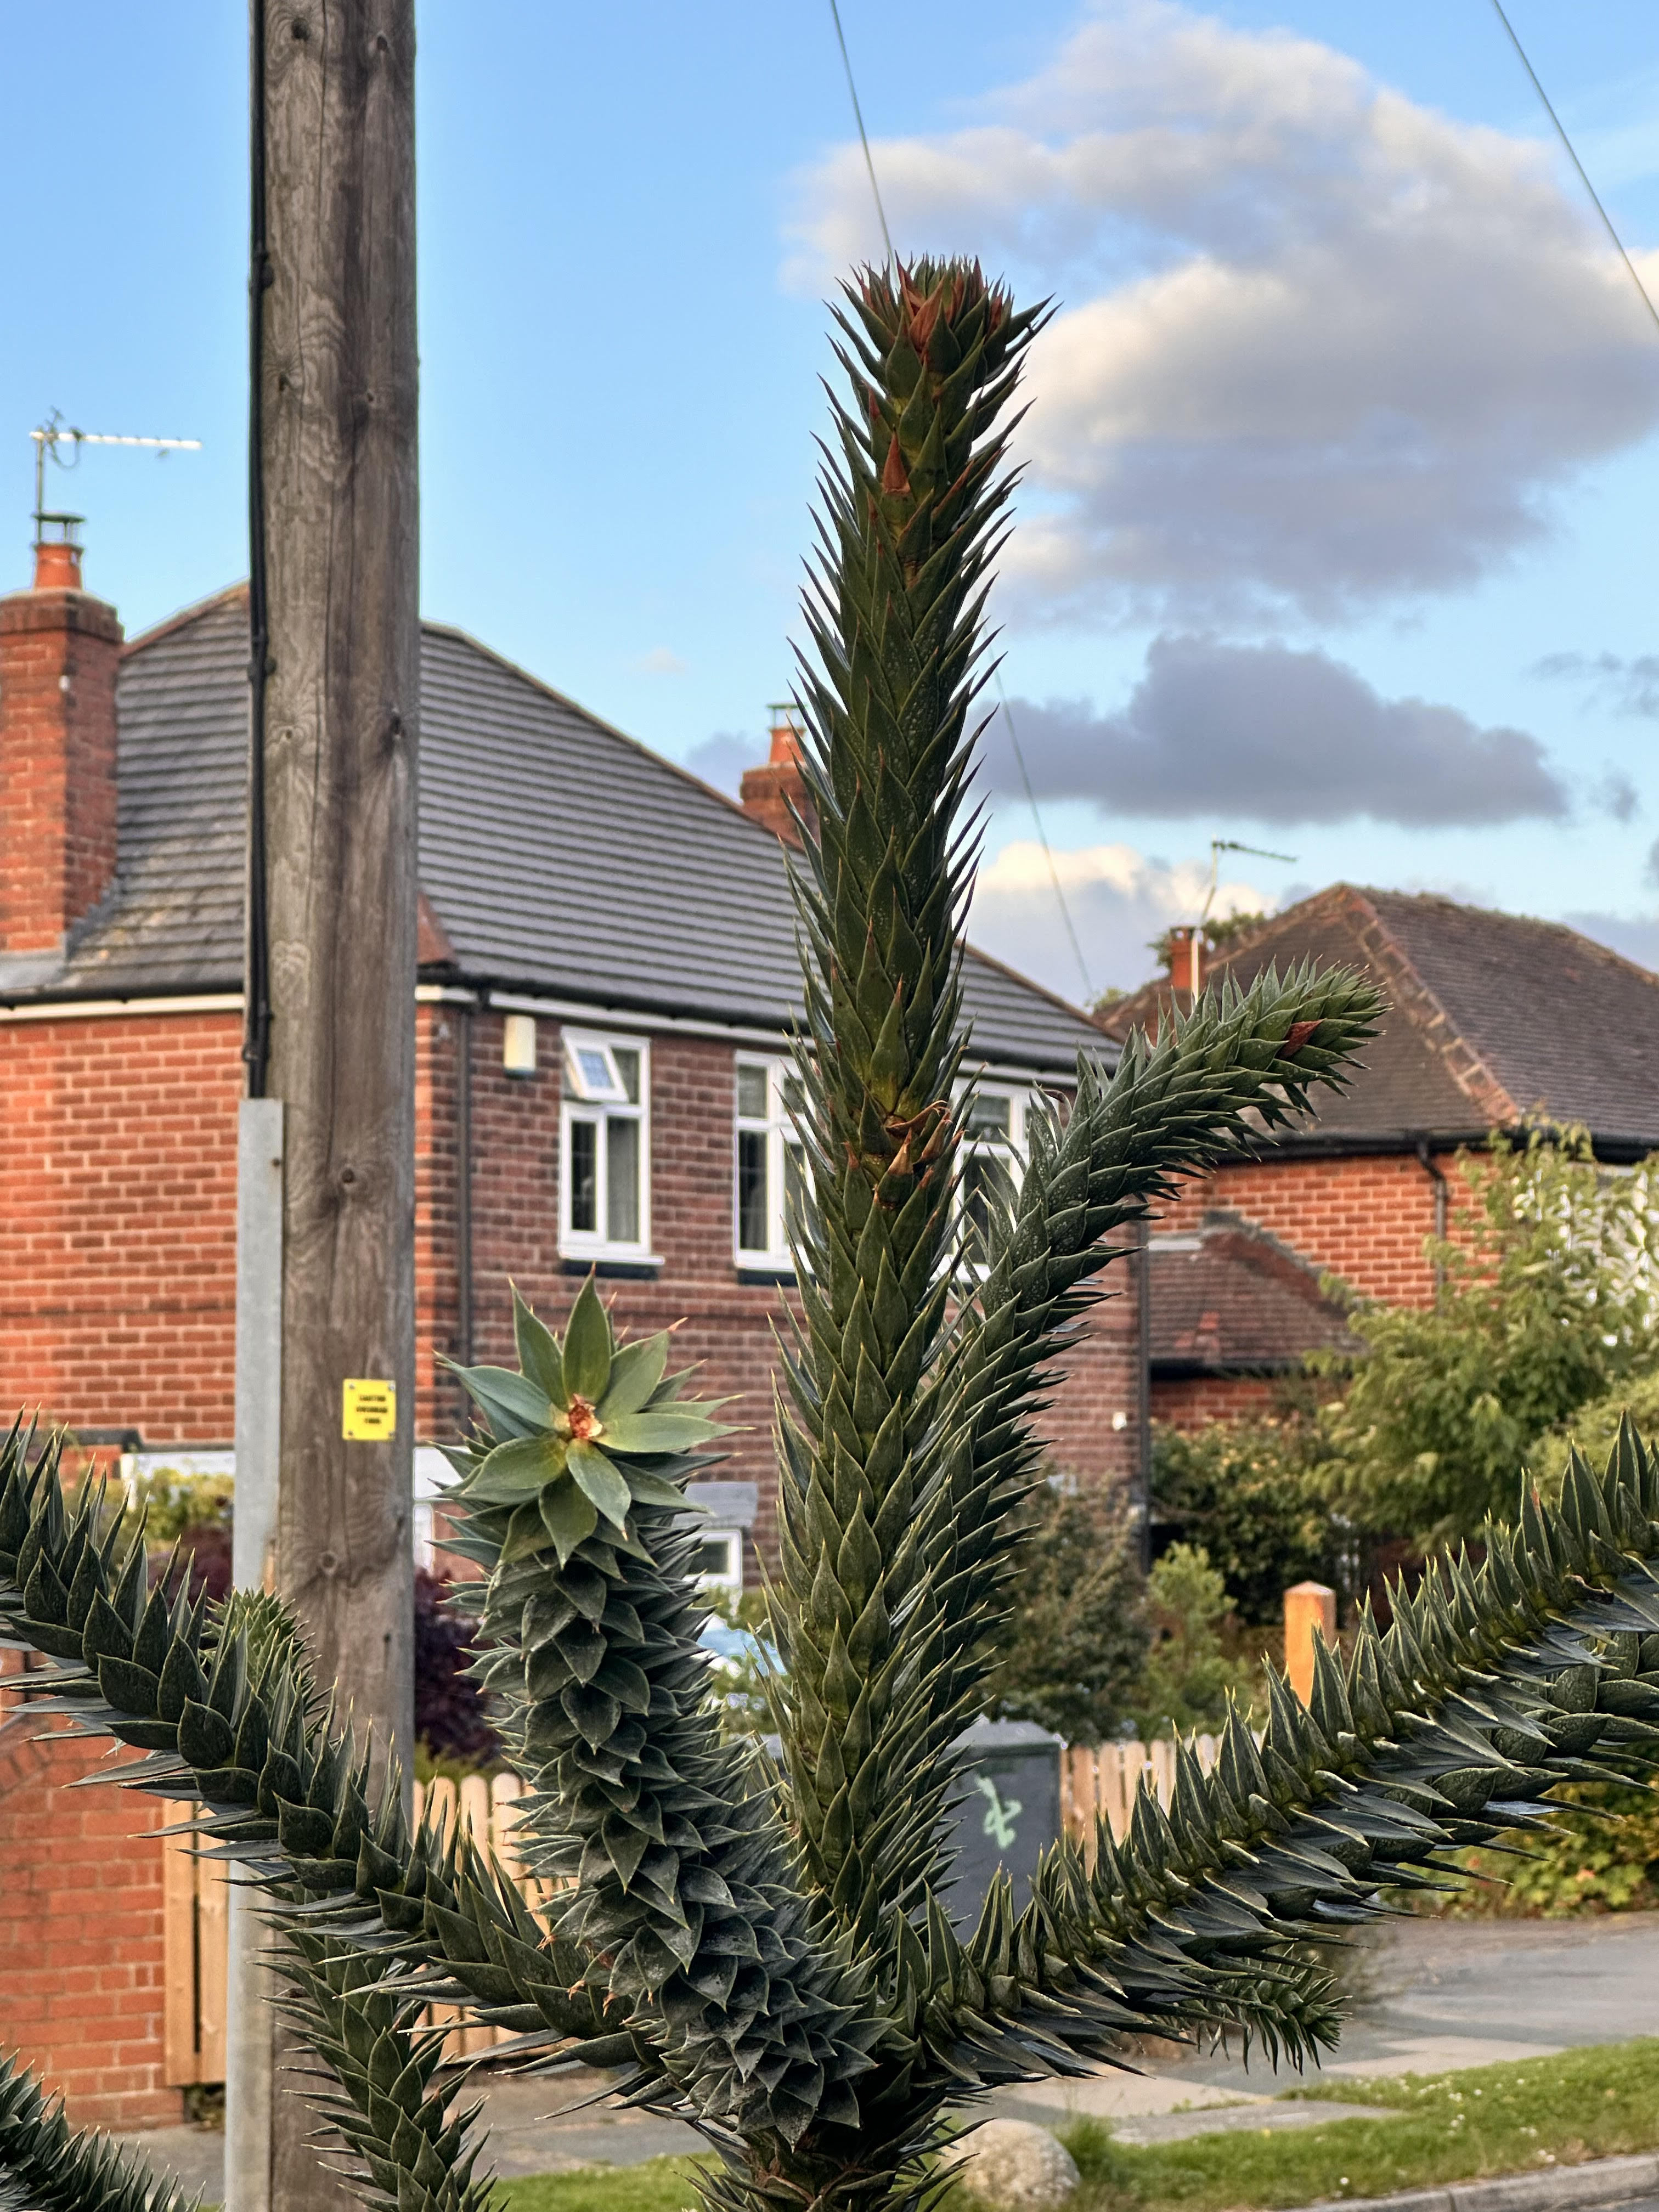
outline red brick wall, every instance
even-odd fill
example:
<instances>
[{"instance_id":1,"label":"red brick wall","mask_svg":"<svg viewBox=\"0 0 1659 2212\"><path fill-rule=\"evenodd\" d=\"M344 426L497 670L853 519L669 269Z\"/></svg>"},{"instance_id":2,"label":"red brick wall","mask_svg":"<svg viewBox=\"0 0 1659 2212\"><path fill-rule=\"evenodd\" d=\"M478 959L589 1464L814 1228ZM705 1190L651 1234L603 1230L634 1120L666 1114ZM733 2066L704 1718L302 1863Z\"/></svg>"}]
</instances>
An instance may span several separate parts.
<instances>
[{"instance_id":1,"label":"red brick wall","mask_svg":"<svg viewBox=\"0 0 1659 2212\"><path fill-rule=\"evenodd\" d=\"M1152 1381L1150 1393L1152 1421L1184 1431L1197 1431L1215 1421L1236 1422L1261 1417L1271 1411L1274 1400L1274 1383L1270 1378L1219 1376Z\"/></svg>"},{"instance_id":2,"label":"red brick wall","mask_svg":"<svg viewBox=\"0 0 1659 2212\"><path fill-rule=\"evenodd\" d=\"M154 1799L111 1787L67 1789L97 1764L105 1747L77 1737L36 1741L40 1718L24 1712L0 1723L0 2048L20 2050L52 2089L64 2093L74 2124L134 2128L176 2123L183 2118L181 2093L163 2084L161 1848L152 1832L164 1823L161 1805Z\"/></svg>"},{"instance_id":3,"label":"red brick wall","mask_svg":"<svg viewBox=\"0 0 1659 2212\"><path fill-rule=\"evenodd\" d=\"M1166 1231L1195 1227L1211 1207L1230 1209L1268 1231L1314 1267L1337 1276L1358 1295L1400 1305L1427 1305L1435 1297L1434 1273L1423 1249L1436 1228L1436 1182L1414 1154L1255 1163L1227 1167L1188 1182L1154 1224ZM1191 1431L1214 1420L1245 1419L1269 1410L1274 1395L1272 1381L1248 1377L1199 1377L1155 1382L1151 1392L1152 1420ZM1439 1154L1433 1164L1447 1179L1447 1231L1454 1240L1470 1197L1455 1155Z\"/></svg>"},{"instance_id":4,"label":"red brick wall","mask_svg":"<svg viewBox=\"0 0 1659 2212\"><path fill-rule=\"evenodd\" d=\"M133 1426L167 1442L228 1443L233 1436L236 1105L242 1086L240 1018L231 1013L173 1013L112 1018L0 1021L0 1407L40 1407L47 1418L93 1427Z\"/></svg>"},{"instance_id":5,"label":"red brick wall","mask_svg":"<svg viewBox=\"0 0 1659 2212\"><path fill-rule=\"evenodd\" d=\"M150 1443L226 1443L234 1432L235 1120L241 1085L240 1019L234 1013L179 1013L0 1022L0 1407L29 1405L76 1426L137 1428ZM417 1437L444 1439L461 1418L459 1390L437 1365L438 1352L458 1353L456 1127L461 1038L472 1033L472 1267L476 1359L512 1358L509 1278L556 1327L583 1279L557 1253L560 1086L557 1025L542 1024L539 1072L526 1081L501 1070L501 1016L425 1003L418 1009L416 1066ZM631 1332L680 1323L680 1355L703 1366L699 1388L732 1401L731 1476L767 1481L774 1327L786 1295L774 1285L740 1282L733 1255L732 1048L718 1041L659 1036L652 1040L652 1236L665 1267L654 1280L605 1280L605 1295ZM1119 1474L1133 1464L1134 1301L1117 1297L1067 1359L1072 1377L1051 1419L1059 1457L1081 1473Z\"/></svg>"},{"instance_id":6,"label":"red brick wall","mask_svg":"<svg viewBox=\"0 0 1659 2212\"><path fill-rule=\"evenodd\" d=\"M1422 1248L1434 1232L1435 1185L1422 1164L1412 1154L1233 1164L1188 1182L1155 1225L1168 1230L1195 1226L1206 1208L1226 1207L1260 1224L1313 1265L1339 1276L1359 1294L1399 1304L1427 1305L1434 1294L1433 1272ZM1452 1226L1466 1194L1453 1155L1441 1155L1434 1164L1449 1179L1449 1208Z\"/></svg>"},{"instance_id":7,"label":"red brick wall","mask_svg":"<svg viewBox=\"0 0 1659 2212\"><path fill-rule=\"evenodd\" d=\"M665 1263L656 1279L605 1279L602 1288L621 1326L635 1334L679 1323L676 1360L700 1364L699 1391L729 1401L723 1417L737 1425L716 1476L761 1484L761 1520L754 1534L763 1553L773 1546L771 1425L774 1328L785 1316L788 1294L774 1285L740 1282L732 1253L734 1073L732 1048L720 1041L659 1036L651 1040L652 1247ZM558 1328L580 1286L584 1271L568 1272L558 1253L559 1055L556 1026L542 1024L536 1075L512 1078L501 1071L501 1016L486 1012L474 1018L472 1080L474 1358L500 1363L513 1358L509 1275L536 1310ZM1100 1480L1123 1478L1135 1463L1134 1300L1112 1299L1067 1358L1068 1379L1048 1419L1058 1460L1074 1472ZM439 1426L459 1418L453 1386L438 1380L430 1358L453 1319L453 1218L434 1224L431 1261L434 1290L434 1336L422 1345L422 1368ZM432 1048L446 1068L429 1085L435 1108L453 1113L453 1036ZM453 1142L434 1117L430 1142L434 1152Z\"/></svg>"}]
</instances>

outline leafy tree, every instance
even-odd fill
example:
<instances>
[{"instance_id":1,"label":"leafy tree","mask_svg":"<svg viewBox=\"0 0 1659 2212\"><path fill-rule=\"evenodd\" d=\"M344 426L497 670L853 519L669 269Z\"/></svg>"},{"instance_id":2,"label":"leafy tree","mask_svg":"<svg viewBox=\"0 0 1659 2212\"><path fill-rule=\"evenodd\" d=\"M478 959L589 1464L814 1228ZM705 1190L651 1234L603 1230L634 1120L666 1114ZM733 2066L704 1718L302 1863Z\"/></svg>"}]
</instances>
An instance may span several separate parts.
<instances>
[{"instance_id":1,"label":"leafy tree","mask_svg":"<svg viewBox=\"0 0 1659 2212\"><path fill-rule=\"evenodd\" d=\"M1373 1911L1381 1887L1418 1881L1439 1852L1531 1820L1540 1791L1642 1753L1659 1700L1639 1632L1659 1626L1659 1469L1627 1431L1604 1478L1576 1466L1558 1512L1534 1502L1480 1562L1432 1568L1383 1636L1363 1627L1345 1664L1324 1653L1306 1710L1273 1678L1261 1745L1235 1713L1209 1778L1183 1753L1170 1814L1143 1796L1127 1841L1054 1846L1021 1912L1002 1880L965 1936L947 1911L956 1735L981 1705L1024 1555L1018 1509L1042 1466L1036 1418L1054 1364L1145 1212L1263 1121L1271 1127L1342 1071L1378 1012L1366 984L1304 968L1212 997L1105 1076L1085 1061L1068 1115L1035 1114L1024 1180L987 1200L981 1277L957 1266L964 1100L959 924L972 870L964 820L985 596L1007 495L1005 410L1036 321L965 264L919 264L860 278L841 323L852 400L836 413L802 692L813 810L799 889L807 968L803 1051L812 1197L793 1229L804 1292L778 1422L781 1557L769 1632L785 1668L780 1776L750 1742L725 1742L710 1699L684 1482L707 1458L715 1425L667 1369L668 1336L620 1344L591 1284L560 1340L517 1307L518 1368L465 1373L479 1422L457 1455L492 1694L525 1793L517 1838L532 1873L559 1881L550 1933L468 1838L410 1828L395 1776L381 1785L316 1683L287 1609L256 1593L214 1607L147 1583L143 1552L63 1498L56 1457L19 1428L0 1449L0 1627L56 1662L41 1680L65 1718L137 1747L131 1782L200 1803L203 1833L261 1883L288 2010L329 2086L318 2100L369 2202L410 2212L483 2212L473 2123L421 2017L436 2002L518 2032L520 2063L617 2067L636 2103L690 2119L718 2154L696 2185L711 2212L908 2212L931 2197L927 2165L951 2108L1005 2082L1081 2071L1120 2052L1125 2034L1230 2030L1300 2058L1334 2039L1340 1999L1305 1939ZM15 2064L0 2065L0 2176L41 2212L152 2212L179 2202L61 2126Z\"/></svg>"},{"instance_id":2,"label":"leafy tree","mask_svg":"<svg viewBox=\"0 0 1659 2212\"><path fill-rule=\"evenodd\" d=\"M1603 1461L1613 1448L1621 1422L1627 1417L1644 1433L1659 1432L1659 1367L1628 1375L1611 1393L1578 1406L1567 1418L1534 1441L1525 1457L1528 1466L1541 1474L1564 1464L1569 1450L1575 1447L1594 1463Z\"/></svg>"},{"instance_id":3,"label":"leafy tree","mask_svg":"<svg viewBox=\"0 0 1659 2212\"><path fill-rule=\"evenodd\" d=\"M1036 1484L1014 1521L1024 1529L1018 1604L1008 1615L983 1694L987 1710L1002 1717L1033 1721L1075 1743L1096 1744L1117 1734L1133 1704L1150 1641L1142 1605L1142 1579L1127 1516L1110 1502L1057 1478Z\"/></svg>"},{"instance_id":4,"label":"leafy tree","mask_svg":"<svg viewBox=\"0 0 1659 2212\"><path fill-rule=\"evenodd\" d=\"M1161 1425L1154 1432L1152 1488L1158 1525L1173 1532L1173 1540L1200 1547L1220 1577L1241 1620L1252 1626L1274 1626L1281 1620L1283 1592L1289 1584L1305 1579L1330 1580L1337 1574L1338 1553L1322 1472L1323 1440L1317 1423L1309 1413L1287 1413L1278 1418L1236 1424L1217 1421L1191 1433Z\"/></svg>"},{"instance_id":5,"label":"leafy tree","mask_svg":"<svg viewBox=\"0 0 1659 2212\"><path fill-rule=\"evenodd\" d=\"M1350 1323L1366 1346L1343 1400L1328 1413L1326 1443L1334 1502L1364 1529L1414 1534L1422 1545L1474 1535L1490 1516L1512 1520L1517 1506L1517 1472L1540 1434L1565 1426L1580 1407L1615 1394L1625 1379L1659 1365L1659 1317L1654 1303L1659 1230L1648 1170L1613 1176L1596 1166L1584 1131L1536 1127L1517 1143L1495 1133L1488 1154L1460 1164L1469 1200L1458 1225L1465 1233L1431 1248L1443 1281L1435 1306L1425 1310L1360 1304Z\"/></svg>"},{"instance_id":6,"label":"leafy tree","mask_svg":"<svg viewBox=\"0 0 1659 2212\"><path fill-rule=\"evenodd\" d=\"M1250 1706L1254 1686L1250 1669L1224 1650L1219 1628L1231 1608L1226 1583L1202 1548L1177 1542L1156 1562L1148 1580L1146 1602L1152 1638L1134 1702L1137 1732L1144 1739L1223 1727L1233 1705Z\"/></svg>"}]
</instances>

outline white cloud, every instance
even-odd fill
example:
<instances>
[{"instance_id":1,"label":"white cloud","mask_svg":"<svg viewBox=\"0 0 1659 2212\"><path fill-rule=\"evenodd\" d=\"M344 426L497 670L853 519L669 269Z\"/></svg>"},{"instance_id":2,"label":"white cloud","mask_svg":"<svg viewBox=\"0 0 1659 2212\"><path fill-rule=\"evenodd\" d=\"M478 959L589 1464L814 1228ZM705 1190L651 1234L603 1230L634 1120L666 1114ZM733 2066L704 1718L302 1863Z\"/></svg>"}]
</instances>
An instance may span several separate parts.
<instances>
[{"instance_id":1,"label":"white cloud","mask_svg":"<svg viewBox=\"0 0 1659 2212\"><path fill-rule=\"evenodd\" d=\"M720 731L700 741L684 756L682 764L692 773L734 799L738 797L742 775L747 769L763 763L767 758L767 741L738 733Z\"/></svg>"},{"instance_id":2,"label":"white cloud","mask_svg":"<svg viewBox=\"0 0 1659 2212\"><path fill-rule=\"evenodd\" d=\"M1627 277L1557 178L1550 149L1418 106L1328 46L1282 32L1243 32L1162 0L1117 6L1098 0L1047 70L986 100L982 121L957 132L877 143L873 153L900 250L968 251L1012 270L1024 293L1056 288L1067 302L1033 349L1024 447L1033 489L1005 567L1024 617L1213 620L1271 614L1331 619L1415 592L1469 584L1547 532L1551 494L1581 467L1644 436L1659 420L1659 355ZM793 276L817 283L879 246L858 149L847 147L803 176Z\"/></svg>"},{"instance_id":3,"label":"white cloud","mask_svg":"<svg viewBox=\"0 0 1659 2212\"><path fill-rule=\"evenodd\" d=\"M1170 864L1146 856L1124 843L1054 851L1053 860L1095 992L1112 984L1127 989L1148 979L1158 967L1148 943L1173 924L1198 919L1208 889L1208 869L1199 860ZM1059 908L1048 857L1034 840L1007 844L979 873L968 931L975 945L1075 1002L1084 995L1083 981ZM1271 910L1274 902L1251 884L1236 879L1219 884L1212 910L1218 915Z\"/></svg>"},{"instance_id":4,"label":"white cloud","mask_svg":"<svg viewBox=\"0 0 1659 2212\"><path fill-rule=\"evenodd\" d=\"M666 645L658 645L641 656L638 665L647 673L676 676L687 672L689 663Z\"/></svg>"}]
</instances>

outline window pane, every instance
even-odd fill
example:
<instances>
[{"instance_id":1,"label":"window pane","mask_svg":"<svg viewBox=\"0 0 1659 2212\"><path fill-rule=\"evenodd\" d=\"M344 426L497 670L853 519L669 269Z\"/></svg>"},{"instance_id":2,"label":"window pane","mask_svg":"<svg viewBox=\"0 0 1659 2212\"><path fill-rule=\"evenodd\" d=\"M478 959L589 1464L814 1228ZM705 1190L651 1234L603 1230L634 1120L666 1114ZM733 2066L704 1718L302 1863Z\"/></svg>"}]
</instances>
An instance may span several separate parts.
<instances>
[{"instance_id":1,"label":"window pane","mask_svg":"<svg viewBox=\"0 0 1659 2212\"><path fill-rule=\"evenodd\" d=\"M598 1227L597 1166L597 1126L592 1121L572 1119L569 1135L569 1165L570 1177L569 1221L573 1232L593 1234Z\"/></svg>"},{"instance_id":2,"label":"window pane","mask_svg":"<svg viewBox=\"0 0 1659 2212\"><path fill-rule=\"evenodd\" d=\"M765 1121L768 1114L768 1073L763 1067L739 1065L738 1071L738 1113L744 1119Z\"/></svg>"},{"instance_id":3,"label":"window pane","mask_svg":"<svg viewBox=\"0 0 1659 2212\"><path fill-rule=\"evenodd\" d=\"M797 1120L801 1117L805 1108L805 1086L799 1074L792 1071L783 1076L781 1086L784 1109L787 1115Z\"/></svg>"},{"instance_id":4,"label":"window pane","mask_svg":"<svg viewBox=\"0 0 1659 2212\"><path fill-rule=\"evenodd\" d=\"M768 1139L763 1132L739 1132L738 1141L738 1243L740 1251L765 1252L769 1245L767 1163Z\"/></svg>"},{"instance_id":5,"label":"window pane","mask_svg":"<svg viewBox=\"0 0 1659 2212\"><path fill-rule=\"evenodd\" d=\"M574 1049L574 1057L580 1085L585 1096L603 1097L612 1092L615 1087L612 1072L607 1055L601 1048L581 1047Z\"/></svg>"},{"instance_id":6,"label":"window pane","mask_svg":"<svg viewBox=\"0 0 1659 2212\"><path fill-rule=\"evenodd\" d=\"M606 1121L607 1164L606 1233L609 1241L618 1243L637 1243L640 1235L640 1123L634 1119L611 1115ZM637 1058L635 1054L635 1067L637 1079Z\"/></svg>"},{"instance_id":7,"label":"window pane","mask_svg":"<svg viewBox=\"0 0 1659 2212\"><path fill-rule=\"evenodd\" d=\"M974 1137L1006 1140L1010 1133L1011 1100L1005 1097L979 1094L970 1103L967 1123L968 1133Z\"/></svg>"},{"instance_id":8,"label":"window pane","mask_svg":"<svg viewBox=\"0 0 1659 2212\"><path fill-rule=\"evenodd\" d=\"M733 1538L725 1534L705 1537L699 1544L696 1572L699 1577L729 1579L735 1577L736 1564L733 1556L735 1545Z\"/></svg>"},{"instance_id":9,"label":"window pane","mask_svg":"<svg viewBox=\"0 0 1659 2212\"><path fill-rule=\"evenodd\" d=\"M641 1055L638 1050L617 1047L611 1052L628 1102L636 1104L640 1102L640 1069Z\"/></svg>"}]
</instances>

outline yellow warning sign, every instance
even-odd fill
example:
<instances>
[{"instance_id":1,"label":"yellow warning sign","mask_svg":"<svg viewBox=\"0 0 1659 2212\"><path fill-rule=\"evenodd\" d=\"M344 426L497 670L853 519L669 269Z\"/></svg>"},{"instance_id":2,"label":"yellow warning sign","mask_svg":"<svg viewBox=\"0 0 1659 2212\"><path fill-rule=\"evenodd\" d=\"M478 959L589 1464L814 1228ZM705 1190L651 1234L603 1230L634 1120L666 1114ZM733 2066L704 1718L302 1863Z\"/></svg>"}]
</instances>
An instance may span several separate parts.
<instances>
[{"instance_id":1,"label":"yellow warning sign","mask_svg":"<svg viewBox=\"0 0 1659 2212\"><path fill-rule=\"evenodd\" d=\"M396 1432L396 1386L392 1381L349 1377L343 1385L343 1436L345 1440L380 1441L391 1439Z\"/></svg>"}]
</instances>

